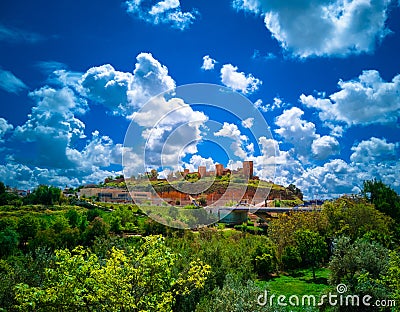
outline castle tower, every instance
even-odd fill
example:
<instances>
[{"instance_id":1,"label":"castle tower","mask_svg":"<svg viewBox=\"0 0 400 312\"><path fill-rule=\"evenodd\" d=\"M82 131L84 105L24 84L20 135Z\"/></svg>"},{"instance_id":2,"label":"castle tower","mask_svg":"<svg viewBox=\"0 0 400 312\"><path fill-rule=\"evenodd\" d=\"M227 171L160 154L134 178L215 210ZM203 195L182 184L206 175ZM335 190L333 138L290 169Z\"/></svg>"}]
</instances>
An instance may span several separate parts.
<instances>
[{"instance_id":1,"label":"castle tower","mask_svg":"<svg viewBox=\"0 0 400 312\"><path fill-rule=\"evenodd\" d=\"M221 164L216 164L215 167L215 172L216 176L222 176L223 174L224 166Z\"/></svg>"},{"instance_id":2,"label":"castle tower","mask_svg":"<svg viewBox=\"0 0 400 312\"><path fill-rule=\"evenodd\" d=\"M243 161L243 172L244 176L248 178L248 179L252 179L253 177L253 161Z\"/></svg>"},{"instance_id":3,"label":"castle tower","mask_svg":"<svg viewBox=\"0 0 400 312\"><path fill-rule=\"evenodd\" d=\"M198 173L201 179L202 178L206 176L206 166L199 166L198 169Z\"/></svg>"}]
</instances>

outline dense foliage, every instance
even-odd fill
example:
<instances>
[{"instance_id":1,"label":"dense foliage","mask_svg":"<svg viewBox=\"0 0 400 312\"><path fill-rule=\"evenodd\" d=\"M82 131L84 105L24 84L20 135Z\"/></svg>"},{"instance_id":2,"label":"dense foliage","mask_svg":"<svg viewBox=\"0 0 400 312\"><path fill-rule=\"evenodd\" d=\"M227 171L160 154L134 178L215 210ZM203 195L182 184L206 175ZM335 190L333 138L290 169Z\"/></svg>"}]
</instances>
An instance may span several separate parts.
<instances>
[{"instance_id":1,"label":"dense foliage","mask_svg":"<svg viewBox=\"0 0 400 312\"><path fill-rule=\"evenodd\" d=\"M398 220L395 212L398 199L391 189L376 181L365 182L362 196L346 196L324 203L320 210L305 212L294 210L288 214L280 214L266 222L248 222L232 229L220 224L195 231L176 230L151 220L132 204L93 203L64 197L58 188L40 186L24 199L11 193L0 182L0 199L6 200L0 204L0 311L216 311L291 311L278 306L257 306L257 297L267 289L270 282L289 275L296 278L301 270L309 270L311 277L306 283L319 286L325 291L335 291L338 284L345 284L351 294L370 295L375 298L400 301L400 256L398 248ZM364 311L365 307L329 307L325 305L320 309ZM320 267L331 273L325 279L317 276ZM286 285L286 293L291 291Z\"/></svg>"}]
</instances>

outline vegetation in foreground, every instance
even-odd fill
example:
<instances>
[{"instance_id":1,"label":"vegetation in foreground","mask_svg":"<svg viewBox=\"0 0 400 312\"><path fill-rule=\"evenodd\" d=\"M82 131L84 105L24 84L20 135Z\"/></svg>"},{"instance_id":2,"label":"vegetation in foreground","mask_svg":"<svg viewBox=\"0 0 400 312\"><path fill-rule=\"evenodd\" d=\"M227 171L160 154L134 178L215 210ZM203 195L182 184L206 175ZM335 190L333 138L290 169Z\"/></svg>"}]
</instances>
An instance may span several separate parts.
<instances>
[{"instance_id":1,"label":"vegetation in foreground","mask_svg":"<svg viewBox=\"0 0 400 312\"><path fill-rule=\"evenodd\" d=\"M73 205L54 188L41 186L26 201L9 193L0 185L0 283L0 311L290 311L293 307L258 305L256 299L266 291L279 295L335 293L337 284L345 284L350 295L368 295L375 299L400 302L400 255L398 250L400 205L399 196L391 189L379 181L366 181L361 196L343 197L324 204L321 212L295 212L289 215L283 214L267 223L264 231L245 232L246 226L228 230L221 225L201 229L195 232L171 229L149 219L134 205L109 205L103 209L91 206ZM397 307L333 306L324 305L317 307L297 307L298 311L310 310L349 311L396 311Z\"/></svg>"}]
</instances>

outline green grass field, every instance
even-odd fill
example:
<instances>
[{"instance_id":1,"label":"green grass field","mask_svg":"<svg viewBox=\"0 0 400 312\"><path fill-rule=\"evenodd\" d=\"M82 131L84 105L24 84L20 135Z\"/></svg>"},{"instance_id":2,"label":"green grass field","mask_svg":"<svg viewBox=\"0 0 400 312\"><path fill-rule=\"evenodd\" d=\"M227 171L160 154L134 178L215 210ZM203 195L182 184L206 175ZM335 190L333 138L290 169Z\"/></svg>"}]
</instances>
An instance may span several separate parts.
<instances>
[{"instance_id":1,"label":"green grass field","mask_svg":"<svg viewBox=\"0 0 400 312\"><path fill-rule=\"evenodd\" d=\"M275 294L274 302L277 308L277 311L318 311L318 307L298 306L293 306L289 304L288 297L295 295L301 300L302 296L307 295L314 295L318 302L320 296L330 288L327 282L330 273L329 269L321 268L316 270L316 279L314 282L311 269L304 269L296 270L287 274L283 274L268 281L257 281L257 285L263 290L267 290L268 294L268 300L270 300L271 296ZM277 303L277 297L283 295L286 297L285 301L288 305L285 307L280 307Z\"/></svg>"}]
</instances>

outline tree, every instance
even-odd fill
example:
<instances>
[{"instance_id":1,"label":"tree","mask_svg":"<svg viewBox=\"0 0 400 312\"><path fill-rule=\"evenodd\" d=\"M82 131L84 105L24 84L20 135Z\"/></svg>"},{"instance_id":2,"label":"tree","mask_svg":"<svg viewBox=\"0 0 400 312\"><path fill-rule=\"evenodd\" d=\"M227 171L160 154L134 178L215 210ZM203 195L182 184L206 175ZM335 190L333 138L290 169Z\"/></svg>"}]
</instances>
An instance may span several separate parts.
<instances>
[{"instance_id":1,"label":"tree","mask_svg":"<svg viewBox=\"0 0 400 312\"><path fill-rule=\"evenodd\" d=\"M329 221L327 227L327 236L333 238L343 236L348 236L353 241L361 237L366 236L373 237L381 243L389 243L392 234L393 220L389 217L376 209L373 205L368 203L363 198L344 196L331 202L326 202L323 204L322 213L327 219ZM374 233L379 234L380 235L371 235Z\"/></svg>"},{"instance_id":2,"label":"tree","mask_svg":"<svg viewBox=\"0 0 400 312\"><path fill-rule=\"evenodd\" d=\"M0 195L5 193L6 189L6 188L3 182L0 181Z\"/></svg>"},{"instance_id":3,"label":"tree","mask_svg":"<svg viewBox=\"0 0 400 312\"><path fill-rule=\"evenodd\" d=\"M39 185L30 195L26 197L25 201L28 202L35 204L52 205L56 203L60 204L61 202L61 189L60 189L56 187L44 185Z\"/></svg>"},{"instance_id":4,"label":"tree","mask_svg":"<svg viewBox=\"0 0 400 312\"><path fill-rule=\"evenodd\" d=\"M315 269L318 264L327 256L327 245L323 238L318 233L308 230L299 230L295 232L295 240L298 251L301 258L304 263L311 265L313 274L313 280L317 279L316 278L315 273Z\"/></svg>"},{"instance_id":5,"label":"tree","mask_svg":"<svg viewBox=\"0 0 400 312\"><path fill-rule=\"evenodd\" d=\"M152 180L157 180L158 176L158 173L156 169L152 169L150 172L150 174L148 176L149 179Z\"/></svg>"},{"instance_id":6,"label":"tree","mask_svg":"<svg viewBox=\"0 0 400 312\"><path fill-rule=\"evenodd\" d=\"M96 217L88 226L83 234L86 244L89 245L93 243L96 237L97 238L107 238L109 233L109 224L105 223L103 219L99 217Z\"/></svg>"},{"instance_id":7,"label":"tree","mask_svg":"<svg viewBox=\"0 0 400 312\"><path fill-rule=\"evenodd\" d=\"M396 302L396 303L400 302L400 257L399 253L395 251L391 251L389 257L389 264L388 269L386 274L384 275L383 280L388 287L391 293L392 297Z\"/></svg>"},{"instance_id":8,"label":"tree","mask_svg":"<svg viewBox=\"0 0 400 312\"><path fill-rule=\"evenodd\" d=\"M333 255L329 264L329 268L331 271L331 276L330 280L333 285L337 285L340 283L344 283L353 291L355 291L359 283L358 282L360 276L367 273L370 279L378 279L381 275L385 273L389 262L388 249L376 242L372 242L362 238L352 242L350 238L346 237L341 237L334 241L334 250Z\"/></svg>"},{"instance_id":9,"label":"tree","mask_svg":"<svg viewBox=\"0 0 400 312\"><path fill-rule=\"evenodd\" d=\"M66 216L68 219L69 225L73 228L78 227L80 219L80 216L78 212L74 209L71 209L67 211Z\"/></svg>"},{"instance_id":10,"label":"tree","mask_svg":"<svg viewBox=\"0 0 400 312\"><path fill-rule=\"evenodd\" d=\"M250 311L255 312L268 311L262 306L256 303L256 298L264 292L251 280L243 283L234 276L228 274L225 282L222 288L215 288L211 294L211 298L206 297L202 299L198 306L196 308L196 312L235 312Z\"/></svg>"},{"instance_id":11,"label":"tree","mask_svg":"<svg viewBox=\"0 0 400 312\"><path fill-rule=\"evenodd\" d=\"M298 188L293 184L288 184L290 185L286 188L289 190L300 199L302 200L303 199L303 195L300 189Z\"/></svg>"},{"instance_id":12,"label":"tree","mask_svg":"<svg viewBox=\"0 0 400 312\"><path fill-rule=\"evenodd\" d=\"M400 197L393 189L386 185L382 181L378 181L375 179L371 180L365 181L364 180L362 193L367 199L370 203L374 204L375 208L391 217L397 221L400 221Z\"/></svg>"},{"instance_id":13,"label":"tree","mask_svg":"<svg viewBox=\"0 0 400 312\"><path fill-rule=\"evenodd\" d=\"M287 246L295 246L295 232L299 230L307 229L311 231L319 233L322 237L326 235L326 230L328 227L328 221L325 215L317 211L311 212L294 212L290 215L284 214L279 214L278 218L274 219L269 223L268 230L268 235L276 246L277 250L277 257L278 261L282 261L282 256Z\"/></svg>"},{"instance_id":14,"label":"tree","mask_svg":"<svg viewBox=\"0 0 400 312\"><path fill-rule=\"evenodd\" d=\"M210 267L199 260L193 261L182 272L177 272L174 268L177 257L165 244L164 239L160 236L149 236L144 239L144 243L139 247L128 250L124 250L113 247L106 259L102 259L88 249L77 247L71 252L67 250L56 250L56 258L53 266L46 269L46 277L41 286L37 287L32 287L26 284L19 284L16 288L16 298L19 304L18 308L23 312L32 308L36 311L76 311L80 310L97 311L172 311L176 296L189 294L192 290L202 288L210 271Z\"/></svg>"},{"instance_id":15,"label":"tree","mask_svg":"<svg viewBox=\"0 0 400 312\"><path fill-rule=\"evenodd\" d=\"M9 227L8 227L1 231L0 232L0 257L5 257L12 254L13 252L17 250L18 245L19 241L18 240L18 236L17 232L13 229Z\"/></svg>"},{"instance_id":16,"label":"tree","mask_svg":"<svg viewBox=\"0 0 400 312\"><path fill-rule=\"evenodd\" d=\"M28 242L28 240L35 237L39 229L39 220L35 217L31 215L27 214L28 215L25 215L20 219L18 221L17 231L19 235L21 244L24 245Z\"/></svg>"}]
</instances>

